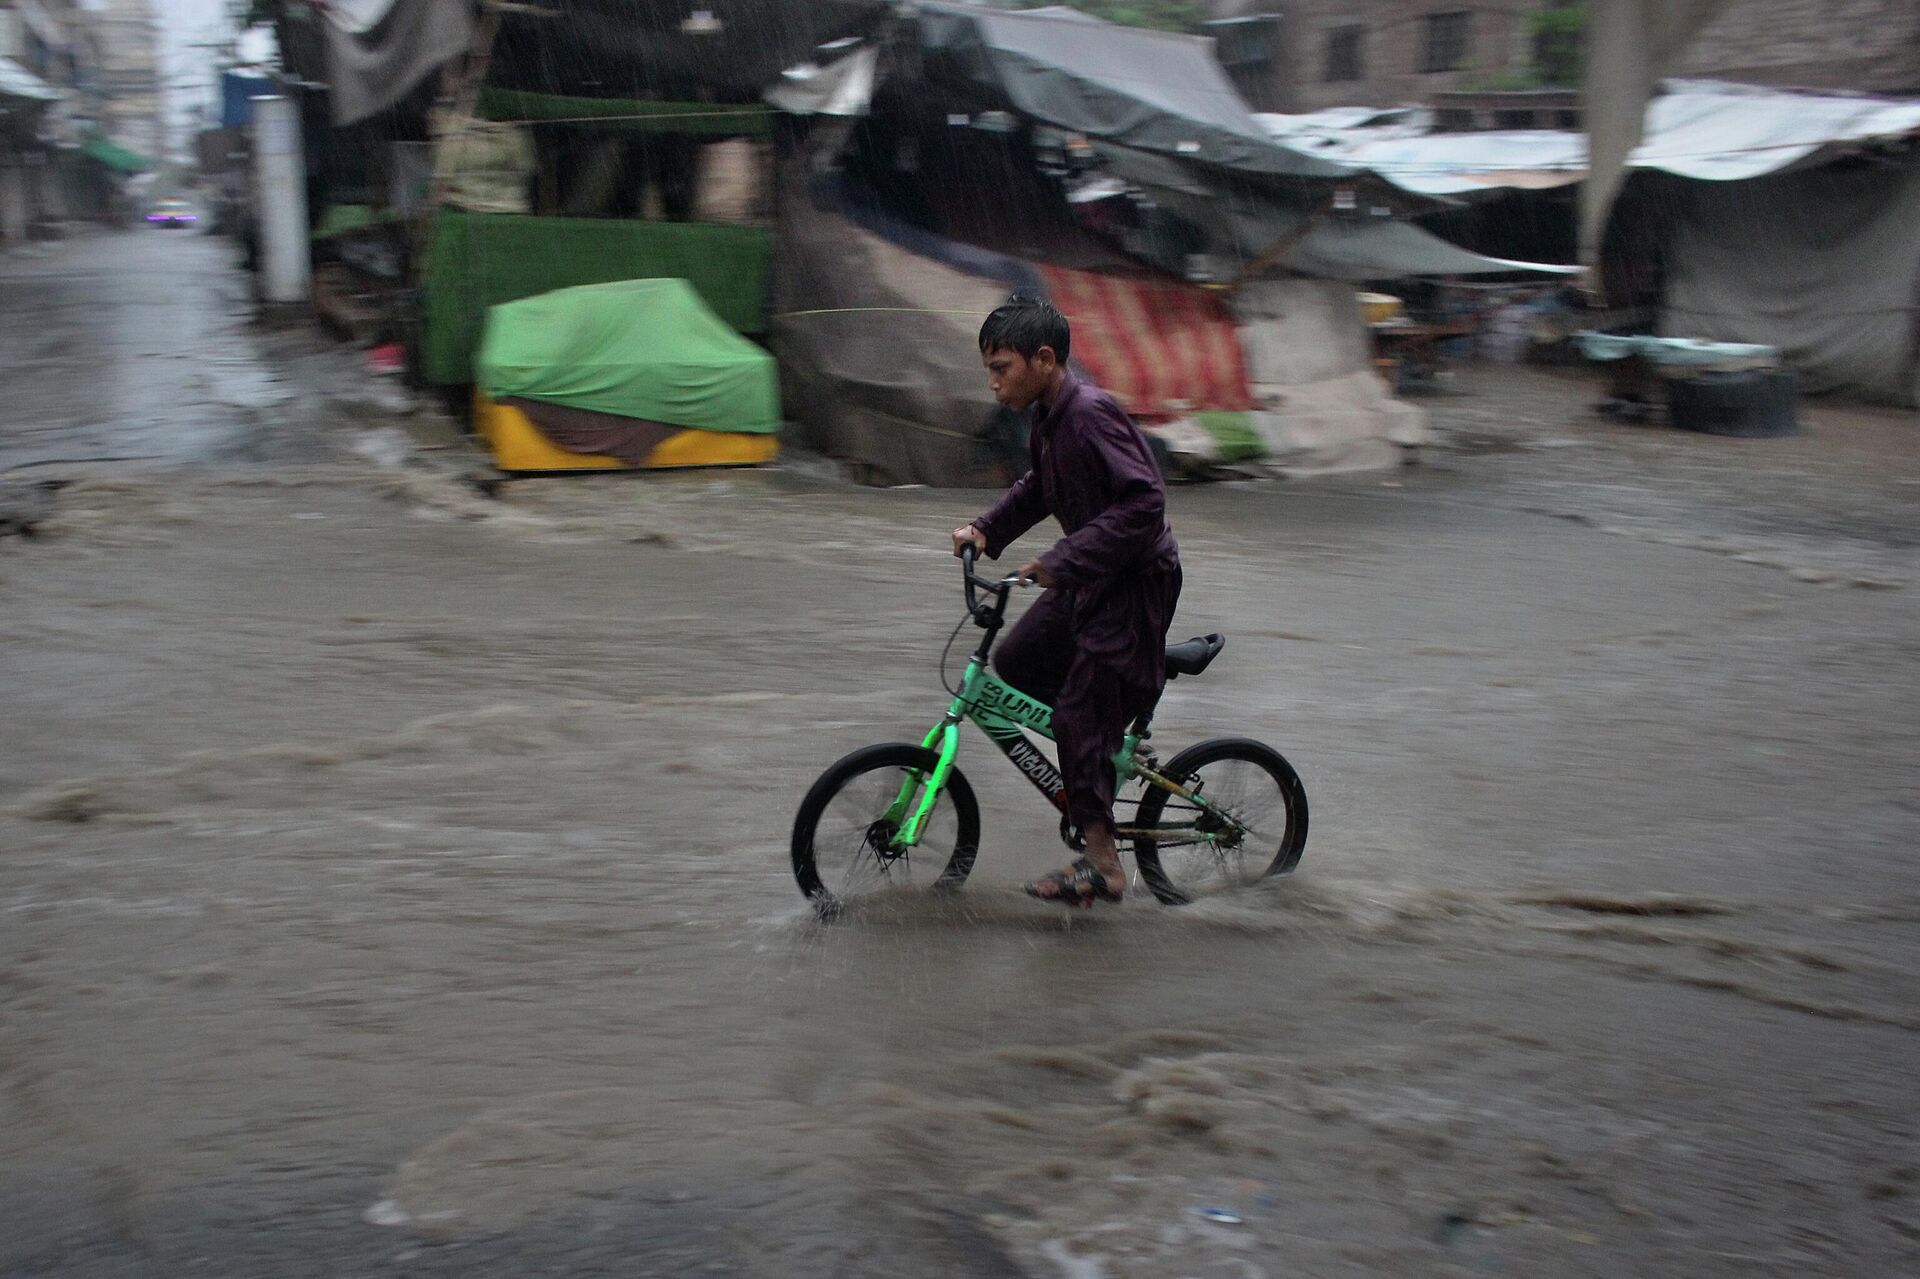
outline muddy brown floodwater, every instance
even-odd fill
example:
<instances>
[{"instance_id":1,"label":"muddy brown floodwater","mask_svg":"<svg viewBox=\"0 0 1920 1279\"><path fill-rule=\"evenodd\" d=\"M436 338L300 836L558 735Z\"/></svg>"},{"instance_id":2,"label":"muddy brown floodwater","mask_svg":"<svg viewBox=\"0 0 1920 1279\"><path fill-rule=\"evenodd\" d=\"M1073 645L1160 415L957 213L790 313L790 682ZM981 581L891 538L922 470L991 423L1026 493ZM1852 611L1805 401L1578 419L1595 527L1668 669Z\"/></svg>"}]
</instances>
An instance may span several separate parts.
<instances>
[{"instance_id":1,"label":"muddy brown floodwater","mask_svg":"<svg viewBox=\"0 0 1920 1279\"><path fill-rule=\"evenodd\" d=\"M1014 887L1061 858L1055 830L1027 785L975 736L961 757L983 799L985 848L956 900L887 900L817 925L785 866L792 811L814 774L856 745L917 736L944 704L935 659L959 612L957 573L940 542L987 494L849 489L814 470L514 482L491 500L461 484L454 449L407 452L385 424L301 421L293 464L22 471L68 478L37 538L0 540L0 920L0 1273L45 1275L707 1274L744 1276L1891 1275L1920 1267L1916 969L1920 956L1915 464L1911 416L1822 410L1800 440L1733 443L1600 425L1561 375L1476 372L1435 409L1443 443L1424 466L1386 475L1175 490L1188 581L1178 632L1227 631L1230 646L1204 677L1175 684L1158 723L1163 752L1218 731L1266 738L1294 760L1311 794L1314 827L1299 874L1240 896L1170 911L1136 886L1123 908L1067 919Z\"/></svg>"}]
</instances>

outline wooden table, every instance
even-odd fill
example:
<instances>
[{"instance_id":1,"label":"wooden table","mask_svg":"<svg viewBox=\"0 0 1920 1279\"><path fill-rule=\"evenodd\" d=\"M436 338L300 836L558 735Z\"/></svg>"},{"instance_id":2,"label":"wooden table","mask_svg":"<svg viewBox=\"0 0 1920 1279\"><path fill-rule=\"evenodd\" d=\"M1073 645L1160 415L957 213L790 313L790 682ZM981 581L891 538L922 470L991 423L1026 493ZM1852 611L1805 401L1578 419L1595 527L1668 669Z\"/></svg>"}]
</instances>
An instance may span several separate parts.
<instances>
[{"instance_id":1,"label":"wooden table","mask_svg":"<svg viewBox=\"0 0 1920 1279\"><path fill-rule=\"evenodd\" d=\"M1378 360L1405 367L1415 377L1430 379L1442 368L1443 360L1438 349L1442 342L1474 335L1478 328L1471 318L1435 323L1385 323L1370 326Z\"/></svg>"}]
</instances>

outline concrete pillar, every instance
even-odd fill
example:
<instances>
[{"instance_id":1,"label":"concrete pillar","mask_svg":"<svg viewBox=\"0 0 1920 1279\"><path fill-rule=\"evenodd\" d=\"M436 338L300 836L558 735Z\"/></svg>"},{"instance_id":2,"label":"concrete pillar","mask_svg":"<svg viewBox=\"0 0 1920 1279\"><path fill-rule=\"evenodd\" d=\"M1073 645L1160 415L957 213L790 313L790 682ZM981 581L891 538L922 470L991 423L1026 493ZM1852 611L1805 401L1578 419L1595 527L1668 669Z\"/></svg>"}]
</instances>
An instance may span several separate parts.
<instances>
[{"instance_id":1,"label":"concrete pillar","mask_svg":"<svg viewBox=\"0 0 1920 1279\"><path fill-rule=\"evenodd\" d=\"M20 157L16 154L0 157L0 239L12 241L23 240L26 236L29 217L26 174Z\"/></svg>"},{"instance_id":2,"label":"concrete pillar","mask_svg":"<svg viewBox=\"0 0 1920 1279\"><path fill-rule=\"evenodd\" d=\"M59 222L65 218L65 208L53 155L46 151L29 154L29 200L33 218L37 220Z\"/></svg>"},{"instance_id":3,"label":"concrete pillar","mask_svg":"<svg viewBox=\"0 0 1920 1279\"><path fill-rule=\"evenodd\" d=\"M310 240L300 119L296 102L276 95L252 98L254 108L256 212L260 250L261 296L270 303L295 303L307 300L310 289Z\"/></svg>"},{"instance_id":4,"label":"concrete pillar","mask_svg":"<svg viewBox=\"0 0 1920 1279\"><path fill-rule=\"evenodd\" d=\"M1730 4L1730 0L1595 0L1585 41L1584 115L1589 137L1589 171L1580 193L1580 262L1590 268L1597 267L1606 225L1615 198L1624 182L1627 161L1642 139L1645 113L1658 83L1677 64L1695 35Z\"/></svg>"}]
</instances>

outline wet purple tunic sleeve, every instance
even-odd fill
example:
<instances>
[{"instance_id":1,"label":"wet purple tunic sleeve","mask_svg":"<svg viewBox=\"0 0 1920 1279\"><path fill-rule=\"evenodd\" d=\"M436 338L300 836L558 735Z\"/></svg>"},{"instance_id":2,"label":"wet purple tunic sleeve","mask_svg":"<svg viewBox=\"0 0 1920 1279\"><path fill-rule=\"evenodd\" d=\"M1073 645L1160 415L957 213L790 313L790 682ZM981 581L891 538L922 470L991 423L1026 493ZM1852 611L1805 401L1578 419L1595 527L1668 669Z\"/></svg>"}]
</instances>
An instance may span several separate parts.
<instances>
[{"instance_id":1,"label":"wet purple tunic sleeve","mask_svg":"<svg viewBox=\"0 0 1920 1279\"><path fill-rule=\"evenodd\" d=\"M1041 482L1034 471L1029 470L973 525L987 538L986 555L997 559L1007 546L1023 535L1050 513Z\"/></svg>"}]
</instances>

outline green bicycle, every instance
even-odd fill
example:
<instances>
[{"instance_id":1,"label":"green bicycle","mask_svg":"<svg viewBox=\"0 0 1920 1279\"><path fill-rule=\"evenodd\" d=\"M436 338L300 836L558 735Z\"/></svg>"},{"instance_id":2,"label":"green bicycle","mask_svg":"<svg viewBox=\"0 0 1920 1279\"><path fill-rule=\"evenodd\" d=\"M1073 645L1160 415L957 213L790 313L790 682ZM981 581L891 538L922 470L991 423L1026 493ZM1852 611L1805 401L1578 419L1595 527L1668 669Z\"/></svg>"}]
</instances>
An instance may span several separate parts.
<instances>
[{"instance_id":1,"label":"green bicycle","mask_svg":"<svg viewBox=\"0 0 1920 1279\"><path fill-rule=\"evenodd\" d=\"M990 580L975 576L972 546L961 556L967 617L984 632L945 715L918 746L903 742L868 746L844 757L822 773L803 799L793 827L791 857L798 886L822 914L832 914L851 898L893 887L958 888L970 873L979 850L980 816L973 789L956 765L961 721L971 720L1061 814L1061 839L1076 853L1085 845L1066 817L1065 783L1055 765L1027 734L1052 740L1051 709L996 679L988 670L988 655L1002 626L1015 577ZM1250 738L1224 737L1201 741L1160 766L1150 745L1152 708L1130 727L1114 761L1121 788L1137 781L1140 791L1116 799L1116 809L1134 806L1132 821L1116 813L1116 843L1133 851L1140 878L1162 903L1177 905L1293 870L1303 853L1309 823L1305 788L1289 762L1273 748ZM1226 644L1224 635L1210 634L1167 647L1167 678L1201 675Z\"/></svg>"}]
</instances>

